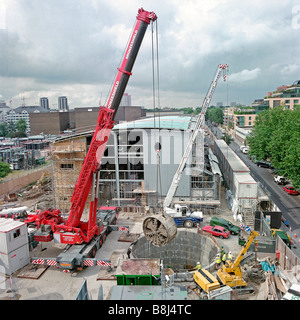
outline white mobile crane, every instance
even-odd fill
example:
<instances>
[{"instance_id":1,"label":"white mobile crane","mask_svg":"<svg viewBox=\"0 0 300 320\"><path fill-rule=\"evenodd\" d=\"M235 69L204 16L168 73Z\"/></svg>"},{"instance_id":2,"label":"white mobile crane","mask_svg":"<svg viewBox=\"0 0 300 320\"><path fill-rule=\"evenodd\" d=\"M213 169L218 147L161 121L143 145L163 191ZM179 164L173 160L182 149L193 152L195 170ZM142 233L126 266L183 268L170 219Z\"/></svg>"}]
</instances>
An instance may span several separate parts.
<instances>
[{"instance_id":1,"label":"white mobile crane","mask_svg":"<svg viewBox=\"0 0 300 320\"><path fill-rule=\"evenodd\" d=\"M198 116L196 122L194 129L186 147L186 148L180 163L174 176L163 204L164 211L175 218L180 218L180 212L186 212L184 219L186 220L188 216L191 217L200 218L202 214L194 212L193 213L185 207L184 210L180 210L177 205L174 211L170 207L172 203L173 199L178 187L182 174L187 162L187 160L191 152L193 144L194 143L199 131L205 120L205 114L210 103L218 81L222 73L224 81L226 80L226 71L229 65L225 64L226 65L219 64L217 70L216 74L212 82L204 100L202 106L201 111ZM181 223L184 224L184 222Z\"/></svg>"},{"instance_id":2,"label":"white mobile crane","mask_svg":"<svg viewBox=\"0 0 300 320\"><path fill-rule=\"evenodd\" d=\"M207 109L210 103L218 81L223 71L223 79L226 80L226 72L228 65L219 64L217 70L215 77L210 86L202 105L201 111L197 118L194 130L188 142L183 156L170 186L166 197L163 204L163 214L151 216L145 219L143 223L143 231L147 239L155 246L164 246L176 236L178 226L183 226L189 228L202 222L203 220L202 212L193 212L185 205L175 205L174 210L170 207L177 189L184 169L188 158L191 152L193 144L201 127L204 122L204 117Z\"/></svg>"}]
</instances>

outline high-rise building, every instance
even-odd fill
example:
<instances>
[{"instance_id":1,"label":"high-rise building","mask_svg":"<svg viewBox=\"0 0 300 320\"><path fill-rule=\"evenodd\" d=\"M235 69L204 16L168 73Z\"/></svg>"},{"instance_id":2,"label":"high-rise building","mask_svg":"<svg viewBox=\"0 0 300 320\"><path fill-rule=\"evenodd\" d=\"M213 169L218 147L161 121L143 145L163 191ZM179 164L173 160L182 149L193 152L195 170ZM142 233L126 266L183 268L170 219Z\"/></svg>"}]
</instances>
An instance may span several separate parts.
<instances>
[{"instance_id":1,"label":"high-rise building","mask_svg":"<svg viewBox=\"0 0 300 320\"><path fill-rule=\"evenodd\" d=\"M131 95L130 95L126 93L124 93L120 103L120 106L131 106Z\"/></svg>"},{"instance_id":2,"label":"high-rise building","mask_svg":"<svg viewBox=\"0 0 300 320\"><path fill-rule=\"evenodd\" d=\"M49 107L49 101L47 97L41 97L40 100L40 107L46 110L47 110L51 109Z\"/></svg>"},{"instance_id":3,"label":"high-rise building","mask_svg":"<svg viewBox=\"0 0 300 320\"><path fill-rule=\"evenodd\" d=\"M69 111L69 105L68 107L67 97L65 96L60 96L62 97L58 97L58 107L59 111Z\"/></svg>"}]
</instances>

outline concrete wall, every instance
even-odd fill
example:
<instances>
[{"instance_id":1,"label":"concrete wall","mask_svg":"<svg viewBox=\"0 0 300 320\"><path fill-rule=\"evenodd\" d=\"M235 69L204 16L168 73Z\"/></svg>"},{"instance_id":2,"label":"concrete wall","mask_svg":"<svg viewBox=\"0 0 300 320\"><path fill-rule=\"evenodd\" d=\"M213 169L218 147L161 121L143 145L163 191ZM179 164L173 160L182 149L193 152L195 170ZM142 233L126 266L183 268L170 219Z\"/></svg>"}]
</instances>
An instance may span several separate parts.
<instances>
[{"instance_id":1,"label":"concrete wall","mask_svg":"<svg viewBox=\"0 0 300 320\"><path fill-rule=\"evenodd\" d=\"M44 172L48 172L51 173L51 166L47 166L49 167L44 167L44 168L27 174L8 181L6 181L0 184L0 197L2 197L9 193L14 193L25 187L31 183L35 182L36 181L41 177Z\"/></svg>"},{"instance_id":2,"label":"concrete wall","mask_svg":"<svg viewBox=\"0 0 300 320\"><path fill-rule=\"evenodd\" d=\"M179 165L187 143L189 138L189 134L184 134L179 130L160 130L159 133L161 145L162 148L160 154L160 167L162 191L160 195L166 196L175 173ZM144 129L144 134L143 138L144 144L144 173L145 189L150 190L156 190L157 186L157 155L154 147L155 143L158 138L158 132L157 135L157 139L155 139L156 135L151 129L151 133ZM189 170L186 168L183 173L175 196L189 197L191 193L191 178ZM191 155L188 160L187 165L191 163ZM158 190L160 193L160 183L159 181Z\"/></svg>"},{"instance_id":3,"label":"concrete wall","mask_svg":"<svg viewBox=\"0 0 300 320\"><path fill-rule=\"evenodd\" d=\"M184 231L178 230L176 236L173 240L163 247L157 247L152 245L145 237L141 237L133 247L132 254L137 258L158 258L163 260L164 265L170 265L173 270L179 271L184 270L186 266L196 266L198 261L201 263L203 268L208 268L218 251L218 247L214 241L209 237L204 236L201 234L188 231Z\"/></svg>"}]
</instances>

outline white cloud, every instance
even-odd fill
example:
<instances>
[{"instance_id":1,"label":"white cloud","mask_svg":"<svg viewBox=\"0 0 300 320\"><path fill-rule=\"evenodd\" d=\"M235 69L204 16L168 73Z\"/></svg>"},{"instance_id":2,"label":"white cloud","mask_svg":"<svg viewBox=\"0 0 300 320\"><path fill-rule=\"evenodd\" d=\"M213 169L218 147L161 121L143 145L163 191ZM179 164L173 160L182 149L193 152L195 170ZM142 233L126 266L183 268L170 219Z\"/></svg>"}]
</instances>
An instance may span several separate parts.
<instances>
[{"instance_id":1,"label":"white cloud","mask_svg":"<svg viewBox=\"0 0 300 320\"><path fill-rule=\"evenodd\" d=\"M243 82L256 79L261 73L261 69L260 68L256 68L252 70L249 70L245 69L239 72L231 74L228 76L230 82Z\"/></svg>"},{"instance_id":2,"label":"white cloud","mask_svg":"<svg viewBox=\"0 0 300 320\"><path fill-rule=\"evenodd\" d=\"M285 66L280 70L280 73L283 75L288 75L297 74L295 73L299 72L300 66L296 64L290 64Z\"/></svg>"},{"instance_id":3,"label":"white cloud","mask_svg":"<svg viewBox=\"0 0 300 320\"><path fill-rule=\"evenodd\" d=\"M150 2L145 0L50 0L46 1L34 0L5 0L5 22L6 30L0 29L0 82L0 95L7 101L16 96L26 96L34 102L38 100L39 92L59 92L63 95L67 95L73 106L94 105L93 100L98 101L101 93L106 96L121 58L139 7L156 13L158 17L160 77L161 97L164 106L193 105L198 97L205 94L218 64L228 63L232 74L228 77L231 82L229 95L241 102L248 103L259 97L258 92L267 91L283 83L293 83L299 70L300 60L299 30L293 28L292 21L295 15L292 11L294 0L287 0L274 4L274 0L243 0L213 0L209 1L189 0L154 0ZM151 54L151 33L149 27L137 58L127 90L132 90L132 100L151 108L152 77ZM222 86L219 85L214 94L214 101L223 101L224 97ZM242 92L239 87L238 82L247 82L249 86Z\"/></svg>"}]
</instances>

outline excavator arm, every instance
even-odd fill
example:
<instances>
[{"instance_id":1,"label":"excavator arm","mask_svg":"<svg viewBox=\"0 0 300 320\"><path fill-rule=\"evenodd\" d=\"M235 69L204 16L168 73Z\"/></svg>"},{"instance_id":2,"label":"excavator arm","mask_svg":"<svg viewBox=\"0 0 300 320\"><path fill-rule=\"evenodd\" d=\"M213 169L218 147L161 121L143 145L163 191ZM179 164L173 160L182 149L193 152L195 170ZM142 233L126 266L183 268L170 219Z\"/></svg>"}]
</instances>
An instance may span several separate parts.
<instances>
[{"instance_id":1,"label":"excavator arm","mask_svg":"<svg viewBox=\"0 0 300 320\"><path fill-rule=\"evenodd\" d=\"M253 230L252 230L249 236L247 241L242 248L239 253L234 262L227 260L225 264L222 268L218 270L217 275L218 280L222 283L227 285L231 287L236 287L240 286L243 287L247 286L247 284L242 277L242 272L241 268L240 263L242 259L248 250L253 241L254 241L255 237L259 235L259 233Z\"/></svg>"}]
</instances>

